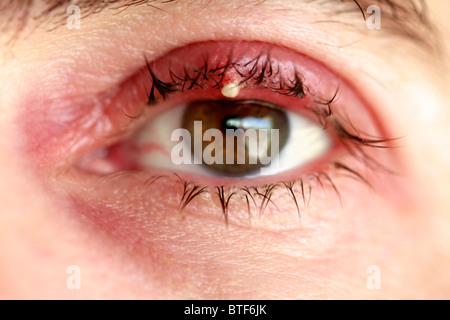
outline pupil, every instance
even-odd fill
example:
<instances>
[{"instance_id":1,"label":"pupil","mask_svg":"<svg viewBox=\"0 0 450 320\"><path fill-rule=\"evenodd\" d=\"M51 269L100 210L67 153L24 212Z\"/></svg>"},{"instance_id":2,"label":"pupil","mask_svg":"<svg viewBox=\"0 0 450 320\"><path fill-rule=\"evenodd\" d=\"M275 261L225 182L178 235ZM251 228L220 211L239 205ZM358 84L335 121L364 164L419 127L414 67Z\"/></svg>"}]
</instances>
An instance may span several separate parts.
<instances>
[{"instance_id":1,"label":"pupil","mask_svg":"<svg viewBox=\"0 0 450 320\"><path fill-rule=\"evenodd\" d=\"M286 143L290 130L287 114L274 105L252 100L242 101L219 100L217 101L199 101L191 103L186 107L181 125L191 133L191 149L195 159L202 159L201 163L217 173L235 176L243 176L251 174L263 167L270 165L270 160L277 157ZM196 149L194 141L200 141L201 148Z\"/></svg>"}]
</instances>

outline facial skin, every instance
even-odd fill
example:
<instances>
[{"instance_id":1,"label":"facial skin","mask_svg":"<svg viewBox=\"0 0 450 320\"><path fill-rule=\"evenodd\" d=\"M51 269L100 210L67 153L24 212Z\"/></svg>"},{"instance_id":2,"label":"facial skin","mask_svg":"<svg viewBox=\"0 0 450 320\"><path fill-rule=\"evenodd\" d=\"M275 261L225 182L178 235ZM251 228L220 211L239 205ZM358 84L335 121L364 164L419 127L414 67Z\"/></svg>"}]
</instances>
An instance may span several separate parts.
<instances>
[{"instance_id":1,"label":"facial skin","mask_svg":"<svg viewBox=\"0 0 450 320\"><path fill-rule=\"evenodd\" d=\"M0 37L0 133L0 297L4 299L105 299L112 298L181 299L295 299L450 298L450 187L450 129L448 122L450 109L447 72L450 5L442 0L428 1L430 19L439 31L439 39L434 42L432 32L426 37L431 47L394 33L387 7L382 7L382 30L369 30L353 3L290 1L241 2L237 1L181 1L154 6L134 6L116 15L109 9L81 18L81 29L52 28L52 23L42 26L35 21L27 24L15 41L9 41L18 33L13 22ZM77 97L94 96L118 86L145 66L143 52L150 62L174 49L192 43L213 40L241 40L274 43L312 57L345 80L372 112L373 119L389 137L400 137L396 147L383 152L383 162L399 174L372 175L375 191L353 179L341 179L336 183L343 200L342 208L332 194L318 191L302 214L300 224L294 204L287 193L276 193L272 204L262 217L254 216L251 227L247 222L245 202L239 201L230 206L228 228L224 222L218 200L206 194L193 200L182 213L178 213L181 185L168 178L142 188L123 178L100 183L98 177L73 171L74 159L108 145L108 127L99 125L95 131L85 130L93 109L77 109ZM74 265L81 269L81 289L67 289L67 268ZM380 289L372 289L367 285L374 270L380 270ZM85 116L86 127L70 127L70 119ZM153 117L151 111L129 127L134 128ZM50 103L44 109L42 101L68 101L67 108ZM40 13L45 6L37 0L31 14ZM348 13L332 14L337 9L353 8ZM0 20L7 22L7 14L1 13ZM354 161L348 165L362 166Z\"/></svg>"}]
</instances>

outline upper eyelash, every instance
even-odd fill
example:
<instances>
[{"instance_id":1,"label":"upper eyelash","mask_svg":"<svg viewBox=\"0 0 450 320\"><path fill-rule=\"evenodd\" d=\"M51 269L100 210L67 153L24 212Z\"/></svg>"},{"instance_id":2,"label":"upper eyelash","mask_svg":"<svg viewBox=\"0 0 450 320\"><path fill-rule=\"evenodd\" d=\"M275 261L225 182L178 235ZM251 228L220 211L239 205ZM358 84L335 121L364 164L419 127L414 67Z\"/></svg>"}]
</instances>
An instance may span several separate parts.
<instances>
[{"instance_id":1,"label":"upper eyelash","mask_svg":"<svg viewBox=\"0 0 450 320\"><path fill-rule=\"evenodd\" d=\"M158 98L156 94L157 92L161 99L166 100L173 92L183 92L195 89L204 89L208 87L220 89L222 86L226 72L232 69L243 78L239 81L239 85L256 85L273 91L282 95L295 97L304 98L309 94L314 95L304 83L304 77L299 72L295 71L293 79L285 79L281 75L281 69L275 66L269 53L259 55L244 64L238 59L233 59L229 58L225 64L220 66L210 66L207 61L208 59L204 57L204 61L203 65L199 67L193 66L185 66L183 70L182 74L176 74L169 69L170 78L170 82L165 82L157 77L147 59L145 58L147 70L152 80L151 87L147 92L148 99L146 104L153 105L158 104ZM243 72L242 68L246 68L250 65L252 66L247 72ZM274 77L278 77L277 82L270 79ZM205 85L205 81L214 83ZM326 101L326 99L319 99L316 101Z\"/></svg>"},{"instance_id":2,"label":"upper eyelash","mask_svg":"<svg viewBox=\"0 0 450 320\"><path fill-rule=\"evenodd\" d=\"M145 58L147 70L152 81L150 90L147 90L147 105L156 105L159 101L156 93L158 93L160 98L164 101L172 94L176 92L183 92L195 89L206 89L207 85L202 82L205 81L215 83L208 85L212 88L220 89L223 84L224 77L227 71L233 68L242 78L238 85L244 84L248 86L255 85L269 89L281 95L295 97L302 99L309 95L313 97L314 105L305 106L305 108L313 112L321 125L325 128L327 124L325 120L333 114L332 109L332 104L337 101L339 94L339 87L337 87L333 96L329 99L320 97L314 94L304 83L304 76L296 70L292 79L287 79L283 77L279 68L274 66L270 56L270 51L265 54L260 54L244 64L240 63L240 59L234 59L229 58L225 64L221 66L209 66L207 57L203 57L203 64L201 67L189 66L184 66L182 75L178 75L169 69L170 82L163 81L157 77L147 59ZM248 67L250 64L252 66L246 75L241 69ZM278 81L271 81L271 77L275 77Z\"/></svg>"},{"instance_id":3,"label":"upper eyelash","mask_svg":"<svg viewBox=\"0 0 450 320\"><path fill-rule=\"evenodd\" d=\"M322 98L315 95L308 87L304 85L304 76L295 71L294 78L287 80L280 76L280 68L275 68L272 64L269 52L264 55L260 54L248 62L244 65L239 63L239 59L233 60L229 58L224 66L214 67L209 66L205 57L203 66L199 68L191 66L189 69L185 67L182 75L176 75L169 69L170 78L172 82L164 82L157 77L146 58L146 66L152 80L151 88L148 92L148 105L155 105L158 101L154 91L157 91L163 100L167 99L172 93L180 91L182 92L194 89L205 89L200 80L201 76L206 81L213 81L215 84L211 87L220 89L226 70L233 68L243 77L239 84L245 83L248 85L256 84L272 90L282 95L297 97L302 99L309 95L313 96L314 105L306 105L305 108L313 113L322 127L326 129L329 123L329 118L334 115L332 107L339 97L339 86L336 90L333 96L329 99ZM335 118L333 124L338 134L342 139L351 140L358 146L370 146L380 148L385 148L390 147L386 144L396 139L376 138L364 138L359 130L352 130L356 133L351 133L342 122ZM239 67L246 67L252 63L252 67L246 76L240 72ZM279 82L269 82L268 78L275 75L278 76ZM218 80L213 78L212 76L218 77ZM359 147L358 153L362 153ZM263 66L258 69L259 64ZM375 163L374 159L370 162ZM261 62L264 56L266 58ZM267 74L267 78L263 77Z\"/></svg>"}]
</instances>

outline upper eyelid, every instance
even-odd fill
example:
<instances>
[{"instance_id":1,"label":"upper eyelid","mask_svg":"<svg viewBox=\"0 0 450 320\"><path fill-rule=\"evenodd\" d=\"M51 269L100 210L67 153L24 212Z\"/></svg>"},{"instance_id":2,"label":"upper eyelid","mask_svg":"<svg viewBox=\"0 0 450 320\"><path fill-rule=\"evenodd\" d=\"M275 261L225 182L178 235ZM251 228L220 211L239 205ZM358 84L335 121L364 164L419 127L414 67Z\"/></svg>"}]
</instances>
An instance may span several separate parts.
<instances>
[{"instance_id":1,"label":"upper eyelid","mask_svg":"<svg viewBox=\"0 0 450 320\"><path fill-rule=\"evenodd\" d=\"M314 0L307 3L317 3L318 8L325 14L334 19L337 14L354 13L359 13L361 21L366 18L366 9L375 3L381 7L383 20L383 32L408 39L420 46L424 46L430 51L441 51L441 47L438 32L430 20L425 2L420 0ZM74 2L69 0L58 0L46 1L44 8L36 12L33 10L36 3L42 2L38 0L28 0L26 1L12 1L0 3L0 13L8 12L3 17L4 23L0 28L3 32L10 31L11 26L15 29L12 38L16 39L25 28L29 20L36 20L38 24L51 26L49 30L53 30L66 23L68 15L66 11L68 5L76 5L83 9L82 18L97 14L107 9L115 10L114 14L119 14L130 7L149 6L164 11L165 4L183 2L179 0L112 0L107 2L96 0L79 0ZM259 0L246 6L258 5L269 0ZM21 24L12 23L14 17L20 17ZM334 3L331 10L327 10L329 3Z\"/></svg>"}]
</instances>

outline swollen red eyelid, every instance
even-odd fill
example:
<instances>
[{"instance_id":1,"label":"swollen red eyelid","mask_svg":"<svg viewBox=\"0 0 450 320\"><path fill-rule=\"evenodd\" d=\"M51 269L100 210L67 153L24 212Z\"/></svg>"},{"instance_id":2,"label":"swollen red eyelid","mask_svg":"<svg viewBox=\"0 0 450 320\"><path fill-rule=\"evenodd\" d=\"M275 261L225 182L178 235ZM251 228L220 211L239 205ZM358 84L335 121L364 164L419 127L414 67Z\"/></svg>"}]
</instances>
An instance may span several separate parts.
<instances>
[{"instance_id":1,"label":"swollen red eyelid","mask_svg":"<svg viewBox=\"0 0 450 320\"><path fill-rule=\"evenodd\" d=\"M144 74L143 80L149 91L154 90L151 94L157 94L164 90L164 84L174 85L179 91L188 91L193 88L214 87L219 90L228 84L238 83L244 88L269 88L275 90L280 86L279 92L284 90L298 78L305 89L317 96L331 98L340 83L340 78L316 61L306 56L286 48L270 44L258 42L241 42L224 41L218 42L195 43L172 51L155 61L146 63L149 71ZM161 82L160 86L154 85L155 79ZM170 90L166 90L162 95L170 94Z\"/></svg>"}]
</instances>

